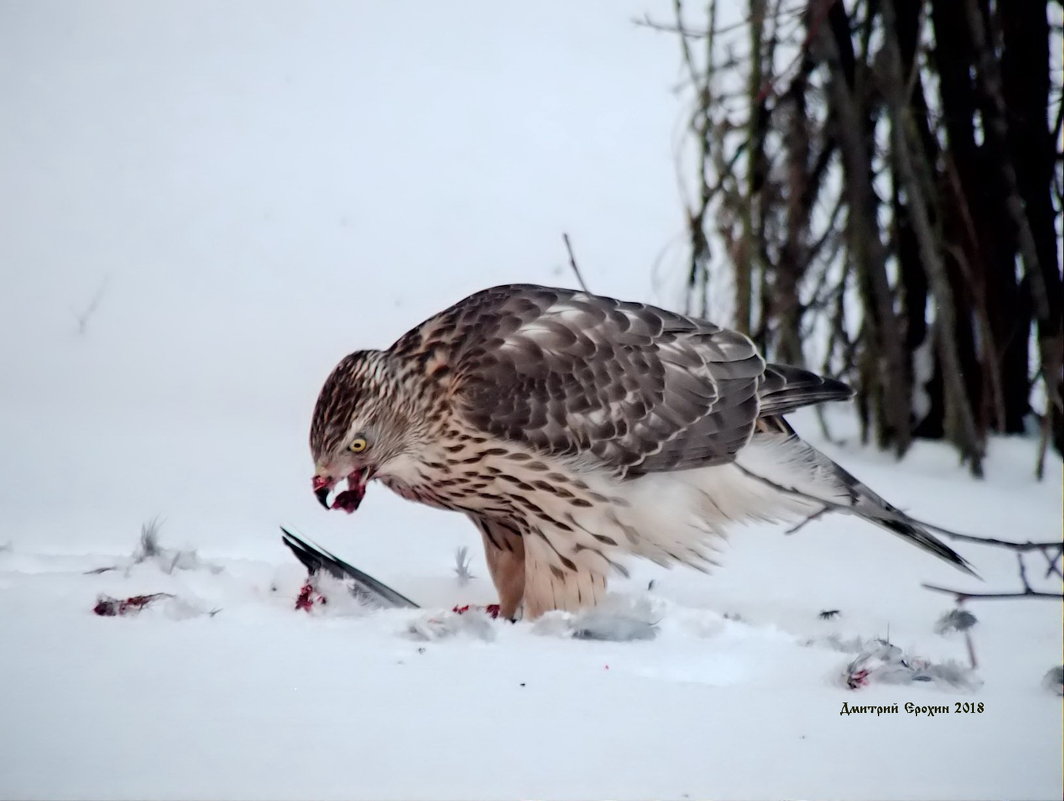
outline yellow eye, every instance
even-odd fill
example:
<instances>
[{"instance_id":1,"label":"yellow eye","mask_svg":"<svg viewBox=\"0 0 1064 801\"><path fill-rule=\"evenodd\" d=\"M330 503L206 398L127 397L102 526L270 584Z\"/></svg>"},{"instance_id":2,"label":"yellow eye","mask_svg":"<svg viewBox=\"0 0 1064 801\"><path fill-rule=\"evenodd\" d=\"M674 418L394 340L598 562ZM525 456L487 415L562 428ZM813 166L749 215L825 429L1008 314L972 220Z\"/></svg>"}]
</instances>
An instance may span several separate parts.
<instances>
[{"instance_id":1,"label":"yellow eye","mask_svg":"<svg viewBox=\"0 0 1064 801\"><path fill-rule=\"evenodd\" d=\"M360 453L366 450L368 446L366 439L361 437L357 437L349 444L349 450L354 453Z\"/></svg>"}]
</instances>

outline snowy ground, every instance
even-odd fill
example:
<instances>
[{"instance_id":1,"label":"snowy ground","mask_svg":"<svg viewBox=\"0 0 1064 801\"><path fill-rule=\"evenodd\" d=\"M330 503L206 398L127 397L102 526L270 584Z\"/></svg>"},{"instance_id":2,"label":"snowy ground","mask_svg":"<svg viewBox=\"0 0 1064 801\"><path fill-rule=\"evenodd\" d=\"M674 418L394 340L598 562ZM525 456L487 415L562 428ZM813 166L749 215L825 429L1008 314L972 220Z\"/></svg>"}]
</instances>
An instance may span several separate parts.
<instances>
[{"instance_id":1,"label":"snowy ground","mask_svg":"<svg viewBox=\"0 0 1064 801\"><path fill-rule=\"evenodd\" d=\"M925 580L967 587L975 583L884 533L845 518L818 520L791 537L769 527L737 531L716 576L644 566L617 593L651 599L659 635L650 641L596 642L570 639L541 625L494 622L430 642L410 636L409 626L465 602L490 602L493 596L478 554L472 583L462 587L451 573L453 549L476 540L463 519L441 512L398 526L376 510L392 499L376 491L344 537L330 537L327 546L416 600L424 611L368 611L335 602L309 615L292 609L304 573L269 529L254 557L224 556L190 526L162 526L161 538L184 536L208 565L167 574L154 562L95 576L84 571L121 562L128 553L58 553L25 534L0 555L0 640L8 645L0 670L6 725L0 735L0 797L450 798L589 797L1054 797L1060 785L1061 704L1039 681L1061 655L1060 606L1045 601L972 603L981 687L966 689L933 683L877 684L850 691L841 679L854 655L832 643L886 636L908 653L937 662L968 660L962 638L935 635L932 624L952 603L918 587ZM974 487L942 448L925 445L900 468L867 451L845 447L834 452L859 475L914 511L972 532L1021 538L1054 532L1059 516L1059 469L1041 486L1028 481L1028 443L995 442L987 481ZM151 592L175 592L188 606L162 604L131 618L100 618L89 611L100 592L119 597ZM1012 556L974 547L962 548L994 588L1015 586ZM899 714L840 714L843 704L899 706ZM949 706L949 715L906 715L906 703ZM956 714L957 702L982 703L983 713ZM818 617L827 608L841 610L830 622ZM317 519L307 514L304 529L317 531Z\"/></svg>"},{"instance_id":2,"label":"snowy ground","mask_svg":"<svg viewBox=\"0 0 1064 801\"><path fill-rule=\"evenodd\" d=\"M572 640L562 627L494 622L429 641L408 634L457 604L493 601L475 534L464 518L411 505L375 487L355 517L323 513L309 491L308 416L323 376L346 351L388 343L409 326L473 289L510 280L570 284L560 233L569 230L591 286L604 293L677 305L665 259L655 281L649 267L681 227L672 171L676 42L630 25L630 18L671 4L598 2L498 11L495 3L422 4L414 17L394 5L231 3L197 16L187 3L0 3L0 96L8 112L0 134L0 512L0 798L569 798L592 797L1059 798L1062 704L1040 681L1061 658L1060 604L1044 601L971 603L980 686L967 689L931 682L846 688L841 679L855 641L886 637L912 657L967 663L963 638L935 634L934 621L953 604L919 585L981 586L888 534L843 517L826 517L787 537L778 526L736 530L714 576L637 564L631 580L613 585L619 598L647 599L658 636L628 643ZM1061 465L1055 458L1043 484L1032 482L1033 443L994 441L984 482L971 482L947 448L921 442L902 464L856 445L852 421L842 409L830 418L842 445L822 447L886 497L917 516L973 534L1027 540L1060 535ZM336 602L309 615L292 609L304 573L279 541L284 523L422 604L423 611L371 611ZM98 575L85 572L129 560L142 524L158 514L163 545L197 550L201 565L168 573L153 561ZM122 597L161 591L180 597L126 618L92 615L98 593ZM994 590L1017 584L1011 553L959 545ZM461 587L452 573L455 548L472 546L475 580ZM839 714L843 705L899 705L899 714ZM904 703L950 706L950 715L907 715ZM798 417L800 430L818 442L815 419ZM983 712L953 713L955 703L983 703ZM100 299L82 333L76 319Z\"/></svg>"}]
</instances>

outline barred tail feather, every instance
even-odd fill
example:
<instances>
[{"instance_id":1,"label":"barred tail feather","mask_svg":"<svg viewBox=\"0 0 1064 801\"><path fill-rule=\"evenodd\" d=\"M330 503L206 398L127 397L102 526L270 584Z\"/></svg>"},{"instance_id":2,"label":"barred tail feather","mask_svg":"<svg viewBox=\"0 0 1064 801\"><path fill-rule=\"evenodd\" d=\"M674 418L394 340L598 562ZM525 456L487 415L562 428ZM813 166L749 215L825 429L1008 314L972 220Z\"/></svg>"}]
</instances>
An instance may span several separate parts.
<instances>
[{"instance_id":1,"label":"barred tail feather","mask_svg":"<svg viewBox=\"0 0 1064 801\"><path fill-rule=\"evenodd\" d=\"M909 518L899 511L889 507L902 519L882 519L867 517L865 518L900 536L908 541L950 563L962 571L978 578L978 575L969 562L915 521Z\"/></svg>"},{"instance_id":2,"label":"barred tail feather","mask_svg":"<svg viewBox=\"0 0 1064 801\"><path fill-rule=\"evenodd\" d=\"M977 575L967 561L918 522L886 501L867 486L830 459L797 437L768 434L755 436L736 464L751 476L763 481L784 495L820 504L820 508L852 513L895 534L972 575Z\"/></svg>"}]
</instances>

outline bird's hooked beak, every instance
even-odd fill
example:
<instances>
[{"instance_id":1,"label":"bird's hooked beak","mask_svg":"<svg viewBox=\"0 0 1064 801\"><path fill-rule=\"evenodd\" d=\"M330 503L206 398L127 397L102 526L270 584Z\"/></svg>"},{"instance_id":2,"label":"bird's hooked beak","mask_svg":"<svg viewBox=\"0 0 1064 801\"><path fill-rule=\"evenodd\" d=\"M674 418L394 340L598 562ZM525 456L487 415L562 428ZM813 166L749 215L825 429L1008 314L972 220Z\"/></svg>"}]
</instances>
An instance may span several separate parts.
<instances>
[{"instance_id":1,"label":"bird's hooked beak","mask_svg":"<svg viewBox=\"0 0 1064 801\"><path fill-rule=\"evenodd\" d=\"M323 476L315 475L312 480L313 490L320 504L327 510L330 508L328 498L333 483L333 479Z\"/></svg>"},{"instance_id":2,"label":"bird's hooked beak","mask_svg":"<svg viewBox=\"0 0 1064 801\"><path fill-rule=\"evenodd\" d=\"M333 509L341 509L350 514L358 508L365 494L368 471L364 469L357 469L342 480L347 482L347 488L337 493L330 503L329 497L334 487L339 483L333 477L318 475L314 476L312 480L313 491L319 502L326 510Z\"/></svg>"}]
</instances>

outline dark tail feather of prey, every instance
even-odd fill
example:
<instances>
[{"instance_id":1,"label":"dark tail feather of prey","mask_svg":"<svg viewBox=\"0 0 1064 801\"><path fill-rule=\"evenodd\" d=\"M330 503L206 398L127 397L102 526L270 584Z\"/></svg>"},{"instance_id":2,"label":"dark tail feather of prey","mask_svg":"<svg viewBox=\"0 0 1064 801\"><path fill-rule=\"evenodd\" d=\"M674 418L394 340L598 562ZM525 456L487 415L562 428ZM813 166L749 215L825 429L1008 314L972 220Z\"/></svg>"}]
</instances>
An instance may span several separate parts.
<instances>
[{"instance_id":1,"label":"dark tail feather of prey","mask_svg":"<svg viewBox=\"0 0 1064 801\"><path fill-rule=\"evenodd\" d=\"M303 540L281 527L284 543L307 569L312 574L322 571L336 578L353 584L353 592L359 597L382 606L400 608L420 608L416 604L381 582L343 561L329 552Z\"/></svg>"}]
</instances>

